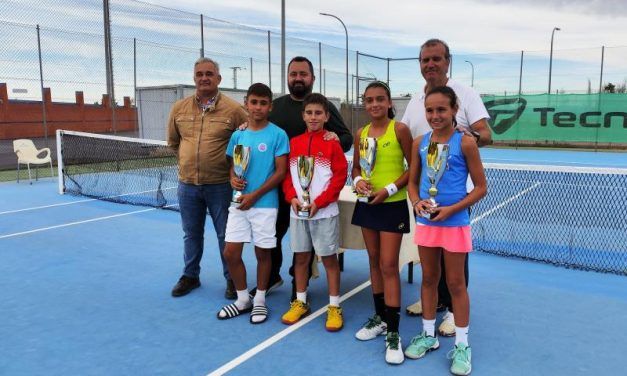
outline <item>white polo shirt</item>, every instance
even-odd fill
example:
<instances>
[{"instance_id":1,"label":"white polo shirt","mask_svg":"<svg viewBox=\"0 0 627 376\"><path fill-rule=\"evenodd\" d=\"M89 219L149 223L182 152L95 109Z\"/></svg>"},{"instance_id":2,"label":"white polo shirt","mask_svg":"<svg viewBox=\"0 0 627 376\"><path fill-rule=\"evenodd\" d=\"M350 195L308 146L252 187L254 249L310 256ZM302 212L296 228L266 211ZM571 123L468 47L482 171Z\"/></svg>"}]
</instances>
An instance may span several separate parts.
<instances>
[{"instance_id":1,"label":"white polo shirt","mask_svg":"<svg viewBox=\"0 0 627 376\"><path fill-rule=\"evenodd\" d=\"M447 86L453 89L458 97L460 107L457 113L456 118L458 126L470 129L470 125L482 119L489 119L489 115L479 95L474 89L461 84L449 78ZM407 106L405 112L401 121L408 126L414 139L417 137L425 134L431 130L426 118L424 103L426 94L424 92L412 97Z\"/></svg>"}]
</instances>

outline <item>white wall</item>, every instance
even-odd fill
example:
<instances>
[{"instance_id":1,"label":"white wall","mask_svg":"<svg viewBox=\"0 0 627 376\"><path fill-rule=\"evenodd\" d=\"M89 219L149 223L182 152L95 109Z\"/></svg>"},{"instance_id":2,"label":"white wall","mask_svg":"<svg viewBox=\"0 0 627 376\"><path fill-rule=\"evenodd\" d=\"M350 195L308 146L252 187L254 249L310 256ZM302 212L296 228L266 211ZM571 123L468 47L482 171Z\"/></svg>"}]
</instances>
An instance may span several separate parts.
<instances>
[{"instance_id":1,"label":"white wall","mask_svg":"<svg viewBox=\"0 0 627 376\"><path fill-rule=\"evenodd\" d=\"M158 140L166 140L167 122L171 108L175 101L195 94L195 87L192 85L171 85L167 86L145 87L137 88L136 98L137 100L139 131L139 138ZM235 100L243 105L246 93L246 90L221 89L221 93ZM328 98L339 110L340 106L340 98Z\"/></svg>"},{"instance_id":2,"label":"white wall","mask_svg":"<svg viewBox=\"0 0 627 376\"><path fill-rule=\"evenodd\" d=\"M140 138L159 140L166 140L167 124L168 117L172 106L176 100L184 98L195 94L195 87L191 85L172 85L170 86L162 86L137 88L136 98L138 111L139 133ZM222 93L243 104L246 90L220 89Z\"/></svg>"}]
</instances>

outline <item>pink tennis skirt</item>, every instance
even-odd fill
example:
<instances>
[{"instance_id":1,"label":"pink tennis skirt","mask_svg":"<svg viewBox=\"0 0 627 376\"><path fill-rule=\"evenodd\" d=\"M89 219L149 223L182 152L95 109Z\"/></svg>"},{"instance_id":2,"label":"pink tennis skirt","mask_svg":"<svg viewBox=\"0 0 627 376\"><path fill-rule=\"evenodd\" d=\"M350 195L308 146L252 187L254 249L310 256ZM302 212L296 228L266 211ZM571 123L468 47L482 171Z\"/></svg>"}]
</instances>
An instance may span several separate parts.
<instances>
[{"instance_id":1,"label":"pink tennis skirt","mask_svg":"<svg viewBox=\"0 0 627 376\"><path fill-rule=\"evenodd\" d=\"M414 243L419 246L432 247L440 247L450 252L465 253L472 251L472 245L471 226L461 226L449 227L425 225L418 222L416 225L416 229L414 237Z\"/></svg>"}]
</instances>

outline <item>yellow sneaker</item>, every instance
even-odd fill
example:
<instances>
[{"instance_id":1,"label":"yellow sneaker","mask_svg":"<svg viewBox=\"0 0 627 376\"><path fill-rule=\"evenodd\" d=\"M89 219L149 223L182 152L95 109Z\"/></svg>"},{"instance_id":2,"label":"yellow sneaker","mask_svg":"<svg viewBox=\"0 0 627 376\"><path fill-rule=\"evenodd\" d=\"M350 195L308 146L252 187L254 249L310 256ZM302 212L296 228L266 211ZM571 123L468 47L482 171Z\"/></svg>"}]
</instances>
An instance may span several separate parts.
<instances>
[{"instance_id":1,"label":"yellow sneaker","mask_svg":"<svg viewBox=\"0 0 627 376\"><path fill-rule=\"evenodd\" d=\"M291 325L297 322L306 315L310 313L310 308L308 304L296 299L291 302L290 308L282 317L282 321L284 324Z\"/></svg>"},{"instance_id":2,"label":"yellow sneaker","mask_svg":"<svg viewBox=\"0 0 627 376\"><path fill-rule=\"evenodd\" d=\"M333 306L329 305L327 311L326 330L332 332L339 331L343 326L343 322L342 309L338 306Z\"/></svg>"}]
</instances>

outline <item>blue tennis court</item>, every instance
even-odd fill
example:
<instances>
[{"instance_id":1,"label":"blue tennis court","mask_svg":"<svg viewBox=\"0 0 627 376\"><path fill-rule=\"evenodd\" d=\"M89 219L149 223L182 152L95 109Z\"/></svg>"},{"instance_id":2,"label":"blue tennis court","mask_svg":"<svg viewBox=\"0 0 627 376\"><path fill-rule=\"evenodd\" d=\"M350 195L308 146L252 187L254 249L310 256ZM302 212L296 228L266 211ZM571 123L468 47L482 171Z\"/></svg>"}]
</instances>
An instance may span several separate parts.
<instances>
[{"instance_id":1,"label":"blue tennis court","mask_svg":"<svg viewBox=\"0 0 627 376\"><path fill-rule=\"evenodd\" d=\"M328 300L324 275L312 282L309 290L313 315L291 328L280 323L280 316L288 309L290 292L287 255L281 272L286 284L268 297L269 320L262 325L251 325L246 316L226 321L217 320L216 312L229 301L223 298L224 287L214 235L208 223L200 288L182 298L171 298L170 291L182 270L182 234L179 212L107 202L79 196L57 194L57 180L45 179L32 184L0 183L0 284L4 289L0 312L0 375L121 375L294 374L447 374L449 363L445 355L453 345L453 339L441 338L441 349L418 361L407 360L397 367L385 364L383 338L361 343L353 336L372 311L366 251L346 251L342 287L345 328L336 334L324 331L325 306ZM627 279L624 275L577 270L476 251L470 257L471 333L474 375L553 375L624 374L621 352L627 344L622 333L627 332ZM517 158L515 163L544 164L562 160L582 162L588 167L627 167L623 153L601 153L566 155L561 152L484 149L483 159L494 162ZM511 223L494 222L493 213L508 210L510 195L496 193L492 207L476 208L475 227L512 227ZM419 295L420 267L415 267L415 282L410 285L402 272L402 307L414 302ZM421 319L402 315L400 330L404 348L421 327ZM515 220L530 222L534 213L539 228L546 226L542 216L546 203L529 211L527 217ZM254 256L251 248L244 249L249 285L254 281ZM613 246L612 252L625 257L627 243L605 242ZM546 191L537 191L530 201L560 198ZM588 237L608 237L593 228L581 235ZM561 197L572 207L579 197ZM615 225L624 235L626 225Z\"/></svg>"}]
</instances>

